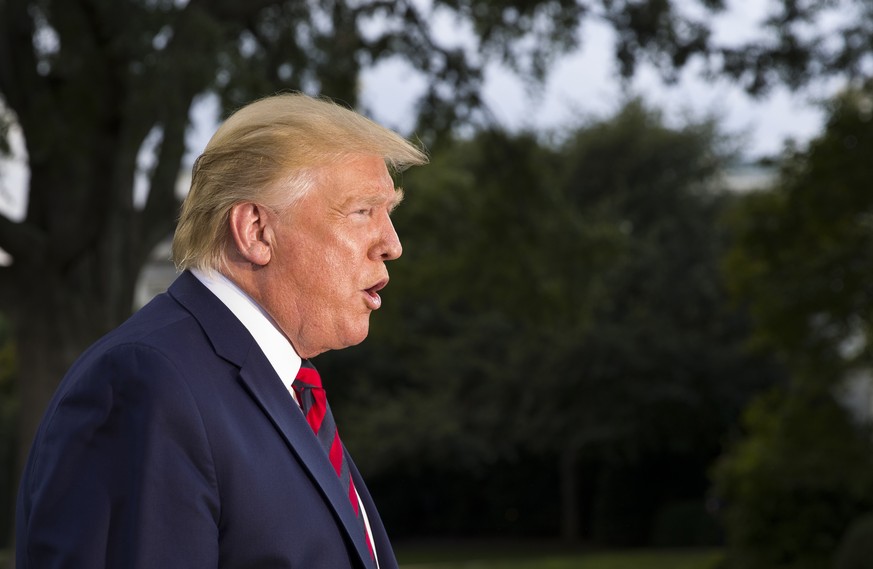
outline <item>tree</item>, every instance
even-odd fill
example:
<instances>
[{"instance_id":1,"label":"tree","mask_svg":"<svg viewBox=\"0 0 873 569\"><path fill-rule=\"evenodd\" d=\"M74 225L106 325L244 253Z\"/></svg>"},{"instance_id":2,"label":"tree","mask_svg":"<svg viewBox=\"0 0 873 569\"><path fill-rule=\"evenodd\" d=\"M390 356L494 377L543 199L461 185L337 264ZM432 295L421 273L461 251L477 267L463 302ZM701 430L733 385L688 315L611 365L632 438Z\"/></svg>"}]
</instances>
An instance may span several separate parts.
<instances>
[{"instance_id":1,"label":"tree","mask_svg":"<svg viewBox=\"0 0 873 569\"><path fill-rule=\"evenodd\" d=\"M383 472L411 462L452 475L460 471L486 477L496 463L516 462L520 454L530 455L518 410L519 400L535 388L554 349L548 343L573 330L585 328L596 296L598 275L620 250L623 239L617 228L571 206L550 181L559 163L559 153L541 144L530 133L514 136L498 131L488 131L435 152L430 170L406 175L415 196L397 212L396 223L407 253L392 271L391 301L386 303L357 364L344 366L373 376L353 382L361 388L350 395L358 404L351 410L356 428L346 443L365 450L363 468ZM370 372L367 362L386 362Z\"/></svg>"},{"instance_id":2,"label":"tree","mask_svg":"<svg viewBox=\"0 0 873 569\"><path fill-rule=\"evenodd\" d=\"M871 138L871 62L873 58L873 5L861 0L802 2L786 0L773 3L762 34L733 47L709 51L711 71L738 78L751 94L760 94L781 84L795 91L836 78L845 90L827 103L828 119L825 133L803 149L787 148L781 182L774 192L758 192L741 201L731 220L737 239L725 264L737 299L749 306L756 323L756 346L777 352L792 376L787 389L750 408L746 435L723 458L719 473L722 489L728 499L726 518L730 548L737 567L794 567L823 566L841 532L860 510L869 509L869 434L832 400L849 374L870 375L870 198L869 193Z\"/></svg>"},{"instance_id":3,"label":"tree","mask_svg":"<svg viewBox=\"0 0 873 569\"><path fill-rule=\"evenodd\" d=\"M729 428L752 393L774 380L773 370L766 360L745 352L749 327L743 311L731 307L718 263L727 241L718 219L728 199L713 182L730 154L712 121L675 128L666 127L661 116L638 101L630 101L614 118L582 128L566 147L558 186L573 208L610 223L624 236L622 253L597 279L599 294L584 329L562 335L542 377L550 385L538 392L547 396L531 400L525 423L534 425L535 443L560 453L567 468L582 458L594 459L607 466L612 462L636 464L651 456L696 455L704 465L720 451L718 439ZM656 512L636 510L641 532L648 531L644 521ZM572 471L564 478L574 481Z\"/></svg>"},{"instance_id":4,"label":"tree","mask_svg":"<svg viewBox=\"0 0 873 569\"><path fill-rule=\"evenodd\" d=\"M873 149L873 130L870 126L873 97L870 88L847 91L833 101L825 133L787 158L781 183L772 190L755 193L739 201L730 218L736 239L724 263L735 298L747 305L755 321L755 344L777 353L792 376L786 388L759 400L747 413L746 437L736 442L722 459L716 475L727 503L725 515L730 551L736 567L823 567L849 523L873 506L870 497L873 465L869 429L834 400L850 373L869 376L873 352L873 293L869 284L873 281L873 227L870 223L873 202L868 189L873 170L869 157Z\"/></svg>"},{"instance_id":5,"label":"tree","mask_svg":"<svg viewBox=\"0 0 873 569\"><path fill-rule=\"evenodd\" d=\"M728 538L727 567L742 569L819 569L831 566L831 557L850 523L871 510L873 486L873 453L869 429L859 429L828 390L812 382L797 389L775 390L756 399L745 412L744 423L745 437L720 459L714 471L719 496L725 503L724 515Z\"/></svg>"},{"instance_id":6,"label":"tree","mask_svg":"<svg viewBox=\"0 0 873 569\"><path fill-rule=\"evenodd\" d=\"M869 157L873 149L872 123L873 86L860 90L849 90L833 101L825 133L810 144L807 150L797 151L786 160L781 183L774 190L755 193L740 202L730 218L737 238L725 263L734 294L749 306L756 321L756 337L760 346L776 351L797 372L830 384L841 380L849 369L869 367L873 361L873 296L869 284L873 278L873 198L868 189L873 170Z\"/></svg>"},{"instance_id":7,"label":"tree","mask_svg":"<svg viewBox=\"0 0 873 569\"><path fill-rule=\"evenodd\" d=\"M727 241L716 220L726 201L709 185L722 160L714 125L708 123L668 129L659 114L632 100L613 117L584 124L565 142L551 147L529 134L485 132L435 151L430 168L404 175L411 197L394 215L406 252L392 269L392 282L366 345L323 357L346 386L334 409L357 427L344 438L372 478L416 464L408 478L426 479L429 470L454 478L458 471L479 478L486 489L532 462L550 473L551 487L536 496L553 504L550 530L578 540L585 524L578 506L597 486L596 468L619 470L656 456L696 463L695 486L676 498L703 500L706 466L719 453L721 439L753 392L772 382L773 368L766 359L745 353L749 325L743 313L730 305L718 262ZM656 511L634 510L639 530L619 537L638 543L645 540ZM651 498L652 509L663 504L678 487L662 480L660 494ZM438 507L421 505L428 519L436 518ZM503 504L516 499L511 488L504 487Z\"/></svg>"}]
</instances>

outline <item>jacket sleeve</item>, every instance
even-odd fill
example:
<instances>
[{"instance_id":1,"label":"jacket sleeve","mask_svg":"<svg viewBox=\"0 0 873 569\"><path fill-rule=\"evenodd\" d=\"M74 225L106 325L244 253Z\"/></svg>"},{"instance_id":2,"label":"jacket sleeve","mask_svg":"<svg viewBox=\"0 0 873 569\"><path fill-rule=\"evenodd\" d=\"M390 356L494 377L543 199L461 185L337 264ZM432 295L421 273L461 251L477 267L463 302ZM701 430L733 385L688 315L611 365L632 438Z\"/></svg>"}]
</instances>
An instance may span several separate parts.
<instances>
[{"instance_id":1,"label":"jacket sleeve","mask_svg":"<svg viewBox=\"0 0 873 569\"><path fill-rule=\"evenodd\" d=\"M72 369L49 408L33 446L19 494L16 558L19 569L72 567L105 568L193 568L218 567L218 487L207 434L197 404L182 374L167 355L147 346L132 344L119 346Z\"/></svg>"}]
</instances>

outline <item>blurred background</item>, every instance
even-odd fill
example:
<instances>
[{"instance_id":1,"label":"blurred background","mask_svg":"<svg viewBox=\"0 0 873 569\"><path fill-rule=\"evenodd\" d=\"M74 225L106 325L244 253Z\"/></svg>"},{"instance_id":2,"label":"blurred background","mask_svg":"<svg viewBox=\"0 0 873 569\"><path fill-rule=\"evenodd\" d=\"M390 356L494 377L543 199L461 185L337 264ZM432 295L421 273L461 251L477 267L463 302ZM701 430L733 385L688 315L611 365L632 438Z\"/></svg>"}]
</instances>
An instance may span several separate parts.
<instances>
[{"instance_id":1,"label":"blurred background","mask_svg":"<svg viewBox=\"0 0 873 569\"><path fill-rule=\"evenodd\" d=\"M44 406L66 369L82 350L167 286L175 276L168 245L193 161L222 117L248 101L286 89L330 96L424 144L432 162L398 177L408 196L394 218L405 248L363 345L318 357L344 437L374 495L404 567L859 569L873 560L873 346L873 4L864 0L398 0L0 0L0 547L9 559L17 478Z\"/></svg>"}]
</instances>

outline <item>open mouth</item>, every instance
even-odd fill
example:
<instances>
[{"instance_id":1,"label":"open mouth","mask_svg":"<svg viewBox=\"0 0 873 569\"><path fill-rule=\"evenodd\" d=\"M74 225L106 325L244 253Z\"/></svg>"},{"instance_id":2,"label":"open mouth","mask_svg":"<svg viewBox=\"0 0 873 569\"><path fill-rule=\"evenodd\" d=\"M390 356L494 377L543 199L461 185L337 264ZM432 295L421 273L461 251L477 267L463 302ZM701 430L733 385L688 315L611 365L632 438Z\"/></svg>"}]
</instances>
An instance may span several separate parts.
<instances>
[{"instance_id":1,"label":"open mouth","mask_svg":"<svg viewBox=\"0 0 873 569\"><path fill-rule=\"evenodd\" d=\"M364 290L366 294L369 306L372 310L378 309L382 303L381 296L377 293L389 283L387 278L380 281L374 285Z\"/></svg>"}]
</instances>

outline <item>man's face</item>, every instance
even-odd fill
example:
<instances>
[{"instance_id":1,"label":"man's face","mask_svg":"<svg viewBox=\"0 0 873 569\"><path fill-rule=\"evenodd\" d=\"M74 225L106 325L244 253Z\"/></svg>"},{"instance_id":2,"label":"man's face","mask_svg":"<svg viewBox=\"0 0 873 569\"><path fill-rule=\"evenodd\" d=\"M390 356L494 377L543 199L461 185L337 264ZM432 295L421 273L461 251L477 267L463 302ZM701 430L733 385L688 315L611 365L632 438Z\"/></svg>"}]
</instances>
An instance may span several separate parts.
<instances>
[{"instance_id":1,"label":"man's face","mask_svg":"<svg viewBox=\"0 0 873 569\"><path fill-rule=\"evenodd\" d=\"M266 268L269 273L264 307L278 323L301 357L308 358L330 349L339 349L358 344L368 335L370 313L379 308L382 300L377 292L389 282L385 262L400 257L402 248L389 215L402 196L396 190L382 158L369 155L355 155L346 160L318 170L316 186L286 213L276 215L273 254Z\"/></svg>"}]
</instances>

